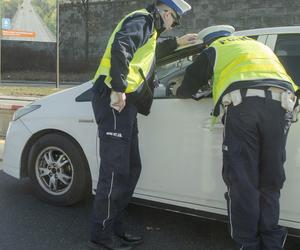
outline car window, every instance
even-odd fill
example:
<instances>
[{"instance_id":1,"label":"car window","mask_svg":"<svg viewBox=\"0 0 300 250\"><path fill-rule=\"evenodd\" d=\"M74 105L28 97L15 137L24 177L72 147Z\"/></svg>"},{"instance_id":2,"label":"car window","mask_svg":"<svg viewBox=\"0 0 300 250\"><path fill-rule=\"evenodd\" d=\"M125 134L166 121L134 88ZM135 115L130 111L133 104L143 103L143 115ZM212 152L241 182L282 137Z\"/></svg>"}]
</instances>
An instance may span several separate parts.
<instances>
[{"instance_id":1,"label":"car window","mask_svg":"<svg viewBox=\"0 0 300 250\"><path fill-rule=\"evenodd\" d=\"M187 56L187 57L165 64L161 66L157 67L156 72L157 79L159 80L159 85L154 91L154 98L174 98L170 90L170 86L177 87L180 85L183 79L184 74L187 67L189 65L193 62L194 56Z\"/></svg>"},{"instance_id":2,"label":"car window","mask_svg":"<svg viewBox=\"0 0 300 250\"><path fill-rule=\"evenodd\" d=\"M156 77L159 81L159 86L155 88L154 93L154 98L175 98L169 90L169 86L171 83L171 85L175 83L181 84L187 66L191 64L195 57L193 56L188 56L178 60L159 66L156 69ZM91 101L92 97L92 90L88 89L76 97L75 100L77 102L87 102Z\"/></svg>"},{"instance_id":3,"label":"car window","mask_svg":"<svg viewBox=\"0 0 300 250\"><path fill-rule=\"evenodd\" d=\"M281 62L284 66L287 72L292 78L296 84L300 86L300 72L299 68L300 62L300 34L284 34L282 35L278 35L275 48L275 53L278 57Z\"/></svg>"},{"instance_id":4,"label":"car window","mask_svg":"<svg viewBox=\"0 0 300 250\"><path fill-rule=\"evenodd\" d=\"M156 73L159 80L162 80L175 73L183 68L185 68L189 65L190 65L194 57L190 56L164 65L163 66L157 67Z\"/></svg>"}]
</instances>

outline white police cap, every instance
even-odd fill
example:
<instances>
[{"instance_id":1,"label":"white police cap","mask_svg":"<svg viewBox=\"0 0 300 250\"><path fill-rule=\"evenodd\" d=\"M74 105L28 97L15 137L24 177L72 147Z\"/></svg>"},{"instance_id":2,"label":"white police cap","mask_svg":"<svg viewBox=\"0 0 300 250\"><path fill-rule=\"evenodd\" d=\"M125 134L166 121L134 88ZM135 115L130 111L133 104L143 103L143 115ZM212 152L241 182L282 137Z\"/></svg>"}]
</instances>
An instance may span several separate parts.
<instances>
[{"instance_id":1,"label":"white police cap","mask_svg":"<svg viewBox=\"0 0 300 250\"><path fill-rule=\"evenodd\" d=\"M191 7L186 1L182 0L159 0L159 2L161 2L173 9L177 14L181 16L182 15L188 11L191 10Z\"/></svg>"},{"instance_id":2,"label":"white police cap","mask_svg":"<svg viewBox=\"0 0 300 250\"><path fill-rule=\"evenodd\" d=\"M206 28L202 30L198 33L198 38L200 41L201 39L203 43L208 44L213 40L216 38L220 37L227 36L231 35L235 30L236 29L232 26L228 25L217 25L215 26L211 26Z\"/></svg>"}]
</instances>

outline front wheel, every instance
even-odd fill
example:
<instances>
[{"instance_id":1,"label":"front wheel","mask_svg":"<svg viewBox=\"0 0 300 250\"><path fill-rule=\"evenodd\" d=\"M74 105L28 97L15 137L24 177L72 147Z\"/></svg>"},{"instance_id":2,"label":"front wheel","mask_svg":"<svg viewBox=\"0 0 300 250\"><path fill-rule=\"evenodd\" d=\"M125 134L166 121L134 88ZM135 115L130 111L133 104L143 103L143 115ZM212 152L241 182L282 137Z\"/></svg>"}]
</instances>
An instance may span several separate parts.
<instances>
[{"instance_id":1,"label":"front wheel","mask_svg":"<svg viewBox=\"0 0 300 250\"><path fill-rule=\"evenodd\" d=\"M61 134L56 133L54 134L48 134L41 137L33 144L29 154L29 162L28 166L30 179L35 193L39 198L52 204L63 206L71 205L83 199L90 187L91 181L87 162L79 146L70 138Z\"/></svg>"}]
</instances>

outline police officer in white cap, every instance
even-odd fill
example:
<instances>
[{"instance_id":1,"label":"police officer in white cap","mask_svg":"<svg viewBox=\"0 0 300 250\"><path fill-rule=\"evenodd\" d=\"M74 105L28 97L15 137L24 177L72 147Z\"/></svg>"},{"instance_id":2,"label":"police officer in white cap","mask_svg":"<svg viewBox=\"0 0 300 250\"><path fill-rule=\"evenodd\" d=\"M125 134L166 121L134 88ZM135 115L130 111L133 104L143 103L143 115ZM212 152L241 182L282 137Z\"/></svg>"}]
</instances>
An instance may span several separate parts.
<instances>
[{"instance_id":1,"label":"police officer in white cap","mask_svg":"<svg viewBox=\"0 0 300 250\"><path fill-rule=\"evenodd\" d=\"M125 250L132 249L132 246L142 242L142 237L129 234L123 226L122 219L122 213L130 201L141 172L141 164L138 141L137 112L148 116L152 104L154 84L153 85L155 62L156 42L158 37L163 31L171 29L179 24L180 17L192 7L184 0L160 0L146 8L135 11L125 16L119 23L113 32L94 78L93 95L92 103L95 117L97 122L100 141L100 156L101 160L99 177L92 218L91 238L88 246L93 249L104 249ZM197 34L189 34L182 37L165 41L158 51L158 58L161 51L170 52L181 45L187 45L196 41Z\"/></svg>"},{"instance_id":2,"label":"police officer in white cap","mask_svg":"<svg viewBox=\"0 0 300 250\"><path fill-rule=\"evenodd\" d=\"M177 90L177 96L190 97L202 86L211 81L212 92L214 103L213 115L217 117L220 113L220 105L224 107L223 170L223 179L228 188L228 192L225 195L228 205L228 212L231 236L235 242L237 250L278 250L283 248L287 233L285 229L278 225L279 217L279 203L280 191L285 180L283 164L285 160L285 148L288 131L291 124L292 113L296 104L295 92L299 89L287 73L272 50L263 44L247 37L231 35L235 29L231 26L222 25L206 28L199 33L199 37L208 48L204 49L194 63L187 68L182 85Z\"/></svg>"}]
</instances>

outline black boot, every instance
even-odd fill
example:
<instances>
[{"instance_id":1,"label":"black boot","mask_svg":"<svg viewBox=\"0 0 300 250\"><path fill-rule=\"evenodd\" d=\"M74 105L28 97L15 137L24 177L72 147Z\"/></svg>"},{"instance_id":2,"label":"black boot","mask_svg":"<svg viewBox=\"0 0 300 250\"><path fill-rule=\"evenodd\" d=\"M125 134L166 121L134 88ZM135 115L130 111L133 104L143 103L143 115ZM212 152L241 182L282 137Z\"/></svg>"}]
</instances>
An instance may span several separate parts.
<instances>
[{"instance_id":1,"label":"black boot","mask_svg":"<svg viewBox=\"0 0 300 250\"><path fill-rule=\"evenodd\" d=\"M131 245L137 245L143 243L143 238L142 236L134 235L128 233L124 233L120 235L117 236L124 241L124 243Z\"/></svg>"}]
</instances>

